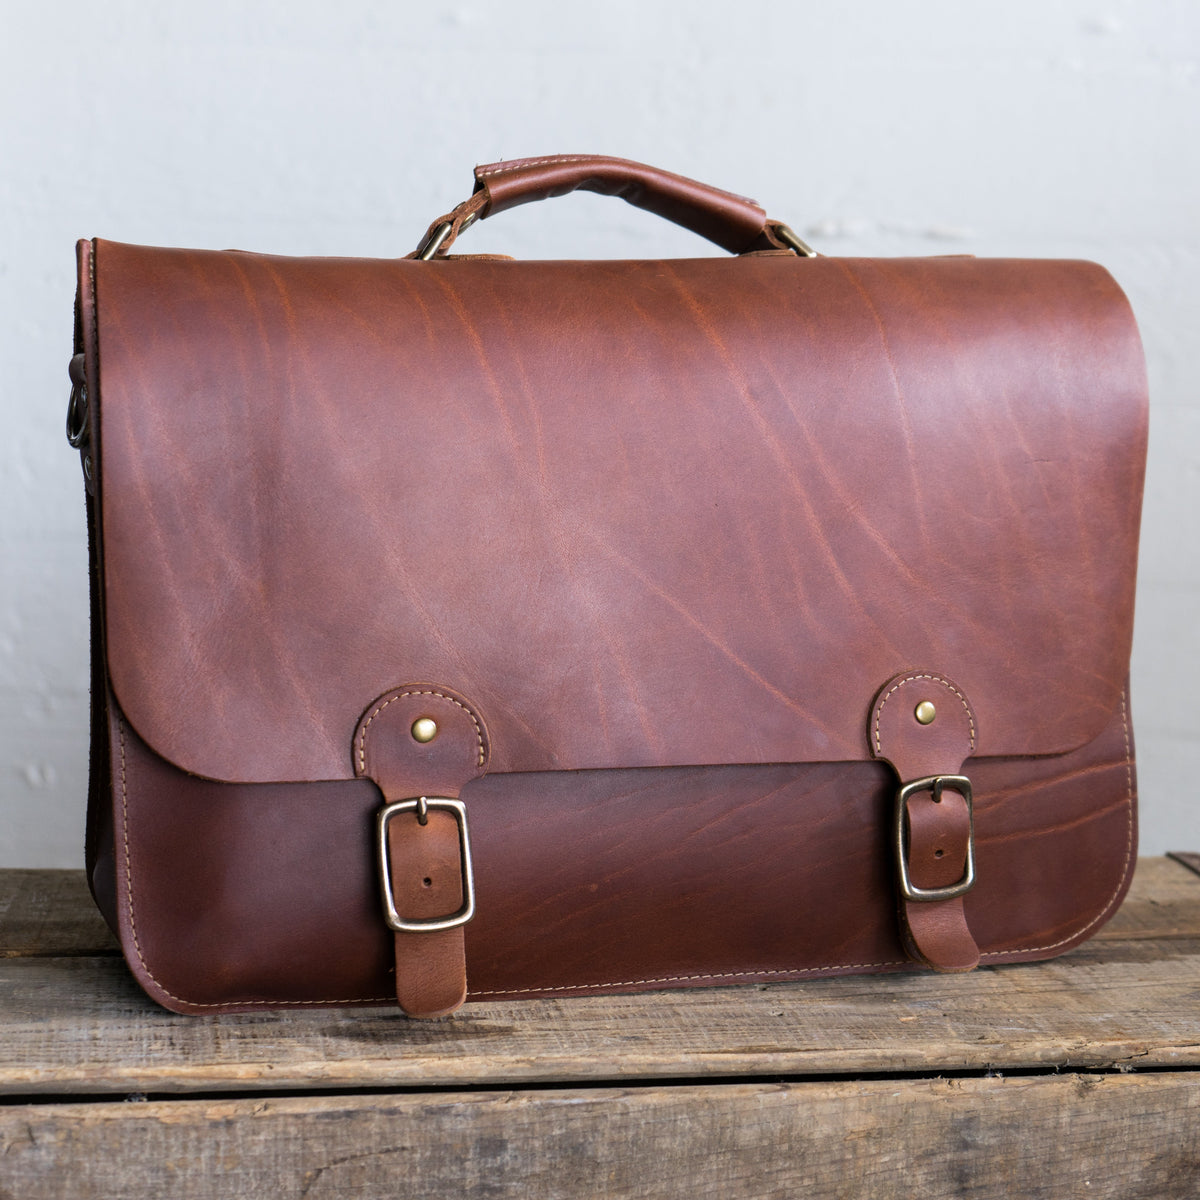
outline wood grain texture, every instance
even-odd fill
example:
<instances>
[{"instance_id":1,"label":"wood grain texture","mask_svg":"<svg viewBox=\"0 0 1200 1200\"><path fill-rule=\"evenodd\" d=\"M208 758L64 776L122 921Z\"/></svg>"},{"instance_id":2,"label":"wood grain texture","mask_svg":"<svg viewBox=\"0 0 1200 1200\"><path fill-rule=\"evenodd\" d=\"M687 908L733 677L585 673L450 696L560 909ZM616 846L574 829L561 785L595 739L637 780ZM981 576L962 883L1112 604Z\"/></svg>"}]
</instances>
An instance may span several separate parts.
<instances>
[{"instance_id":1,"label":"wood grain texture","mask_svg":"<svg viewBox=\"0 0 1200 1200\"><path fill-rule=\"evenodd\" d=\"M1200 1191L1200 877L1169 860L1143 860L1125 908L1100 936L1059 960L946 977L920 974L614 997L475 1004L443 1022L408 1022L384 1010L343 1010L197 1018L174 1016L147 1000L102 938L87 939L91 908L76 872L0 872L0 1067L0 1200L169 1197L186 1200L482 1195L493 1197L858 1197L1191 1198ZM126 1102L121 1093L157 1093L149 1102ZM248 1093L242 1098L189 1098L204 1093ZM335 1089L366 1087L377 1093L337 1095ZM1000 1073L1017 1067L1040 1072L1013 1078Z\"/></svg>"},{"instance_id":2,"label":"wood grain texture","mask_svg":"<svg viewBox=\"0 0 1200 1200\"><path fill-rule=\"evenodd\" d=\"M1180 863L1195 873L1200 874L1200 853L1193 852L1173 851L1168 853L1168 857Z\"/></svg>"},{"instance_id":3,"label":"wood grain texture","mask_svg":"<svg viewBox=\"0 0 1200 1200\"><path fill-rule=\"evenodd\" d=\"M1147 910L1127 917L1128 936L1090 942L1060 959L949 976L927 974L851 977L799 983L605 997L475 1003L442 1022L408 1022L386 1009L296 1011L219 1017L179 1017L157 1007L140 992L118 959L17 957L0 961L0 1088L11 1093L171 1092L565 1083L758 1075L786 1076L1033 1068L1200 1066L1200 935L1194 932L1199 904L1190 912L1182 899L1155 904L1153 890L1141 894Z\"/></svg>"},{"instance_id":4,"label":"wood grain texture","mask_svg":"<svg viewBox=\"0 0 1200 1200\"><path fill-rule=\"evenodd\" d=\"M119 953L118 943L100 915L91 897L83 870L49 870L11 869L0 871L0 958L34 955L78 956Z\"/></svg>"},{"instance_id":5,"label":"wood grain texture","mask_svg":"<svg viewBox=\"0 0 1200 1200\"><path fill-rule=\"evenodd\" d=\"M1200 877L1168 857L1147 857L1138 860L1134 877L1124 903L1110 921L1091 940L1100 942L1200 936Z\"/></svg>"},{"instance_id":6,"label":"wood grain texture","mask_svg":"<svg viewBox=\"0 0 1200 1200\"><path fill-rule=\"evenodd\" d=\"M77 1200L148 1197L184 1200L374 1197L647 1197L686 1195L695 1198L823 1196L854 1198L1020 1197L1029 1200L1082 1196L1128 1200L1194 1197L1200 1187L1200 1076L1189 1072L1154 1076L1089 1076L731 1085L374 1096L18 1106L0 1110L0 1196L7 1200L61 1200L69 1173L69 1194Z\"/></svg>"}]
</instances>

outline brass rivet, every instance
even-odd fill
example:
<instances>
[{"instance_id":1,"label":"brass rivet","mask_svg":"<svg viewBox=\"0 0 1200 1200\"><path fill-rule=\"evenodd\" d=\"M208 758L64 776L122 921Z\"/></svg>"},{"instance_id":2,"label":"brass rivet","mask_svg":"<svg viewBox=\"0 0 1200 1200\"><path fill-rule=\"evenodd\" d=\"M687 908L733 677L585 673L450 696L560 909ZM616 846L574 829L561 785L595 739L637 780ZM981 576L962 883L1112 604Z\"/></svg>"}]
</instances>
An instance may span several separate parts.
<instances>
[{"instance_id":1,"label":"brass rivet","mask_svg":"<svg viewBox=\"0 0 1200 1200\"><path fill-rule=\"evenodd\" d=\"M920 725L928 725L932 723L936 716L936 709L933 703L929 701L922 701L916 707L914 716Z\"/></svg>"},{"instance_id":2,"label":"brass rivet","mask_svg":"<svg viewBox=\"0 0 1200 1200\"><path fill-rule=\"evenodd\" d=\"M412 737L419 743L429 743L435 738L438 732L438 725L433 719L426 717L421 717L414 722L411 728Z\"/></svg>"}]
</instances>

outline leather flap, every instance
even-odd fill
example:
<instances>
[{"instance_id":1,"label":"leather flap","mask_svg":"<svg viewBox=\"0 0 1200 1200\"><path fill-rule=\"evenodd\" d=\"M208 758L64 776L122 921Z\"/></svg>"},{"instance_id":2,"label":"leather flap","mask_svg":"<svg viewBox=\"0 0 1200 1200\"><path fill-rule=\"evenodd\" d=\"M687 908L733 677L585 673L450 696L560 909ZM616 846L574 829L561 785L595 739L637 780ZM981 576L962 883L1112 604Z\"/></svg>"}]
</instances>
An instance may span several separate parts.
<instances>
[{"instance_id":1,"label":"leather flap","mask_svg":"<svg viewBox=\"0 0 1200 1200\"><path fill-rule=\"evenodd\" d=\"M807 259L781 255L660 262L351 261L141 248L101 242L95 254L100 376L100 476L108 669L123 712L156 752L193 774L241 782L353 778L353 730L369 701L401 683L433 680L470 698L489 726L492 771L870 759L866 718L880 684L911 666L946 673L971 697L981 755L1051 754L1079 746L1100 732L1120 698L1129 660L1146 423L1144 367L1134 322L1120 290L1099 266L1069 262Z\"/></svg>"}]
</instances>

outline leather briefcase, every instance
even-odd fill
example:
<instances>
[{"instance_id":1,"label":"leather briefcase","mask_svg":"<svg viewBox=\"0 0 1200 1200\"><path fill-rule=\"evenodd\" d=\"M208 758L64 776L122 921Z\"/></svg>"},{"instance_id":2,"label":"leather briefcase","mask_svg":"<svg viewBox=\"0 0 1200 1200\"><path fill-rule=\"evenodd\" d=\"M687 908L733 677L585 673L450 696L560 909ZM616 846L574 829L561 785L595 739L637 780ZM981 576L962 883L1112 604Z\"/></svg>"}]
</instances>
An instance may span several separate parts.
<instances>
[{"instance_id":1,"label":"leather briefcase","mask_svg":"<svg viewBox=\"0 0 1200 1200\"><path fill-rule=\"evenodd\" d=\"M443 1015L466 999L553 996L1008 963L1057 955L1095 932L1120 904L1135 861L1135 772L1127 685L1147 422L1143 357L1129 304L1104 269L1085 262L821 257L750 201L622 159L556 156L477 168L475 192L402 260L317 259L81 242L70 439L83 453L92 549L93 703L88 865L95 895L143 988L168 1009L193 1013L311 1005L397 1004L411 1016ZM446 253L471 221L577 188L615 195L700 233L733 255L662 261L527 261Z\"/></svg>"}]
</instances>

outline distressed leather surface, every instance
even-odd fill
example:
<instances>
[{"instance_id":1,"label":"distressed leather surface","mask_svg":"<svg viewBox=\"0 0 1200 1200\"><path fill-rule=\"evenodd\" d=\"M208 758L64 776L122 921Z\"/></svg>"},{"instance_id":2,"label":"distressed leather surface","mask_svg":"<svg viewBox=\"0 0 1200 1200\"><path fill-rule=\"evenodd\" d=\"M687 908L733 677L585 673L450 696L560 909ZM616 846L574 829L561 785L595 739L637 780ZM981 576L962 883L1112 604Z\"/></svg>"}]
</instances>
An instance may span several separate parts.
<instances>
[{"instance_id":1,"label":"distressed leather surface","mask_svg":"<svg viewBox=\"0 0 1200 1200\"><path fill-rule=\"evenodd\" d=\"M382 917L373 829L383 800L417 786L408 735L407 709L368 747L355 737L376 702L405 680L438 680L439 693L468 702L482 760L451 780L469 811L478 912L445 955L418 953L399 986L419 1010L442 1011L460 996L463 960L470 997L513 997L756 981L914 968L912 936L897 919L892 824L897 779L932 747L962 755L973 786L978 885L953 906L953 927L990 963L1053 956L1089 935L1117 908L1133 869L1137 802L1126 690L1145 439L1145 379L1136 329L1123 296L1101 267L1062 262L801 259L787 255L671 262L537 263L304 260L99 243L81 255L80 331L100 425L93 525L96 729L88 854L93 884L142 986L165 1006L189 1012L396 1001L396 944ZM610 180L558 160L484 168L484 193L500 207ZM450 828L441 855L395 845L407 906L454 907ZM965 706L913 733L913 695L873 718L885 680L927 674L951 679ZM913 809L913 867L926 882L949 881L965 851L955 812L927 831ZM698 199L658 175L612 194L693 211ZM759 216L733 197L710 209L722 234ZM948 962L944 928L917 937Z\"/></svg>"},{"instance_id":2,"label":"distressed leather surface","mask_svg":"<svg viewBox=\"0 0 1200 1200\"><path fill-rule=\"evenodd\" d=\"M804 259L786 256L668 262L543 263L298 260L237 253L147 249L99 241L95 257L101 397L101 502L107 666L121 710L157 756L185 771L232 783L351 779L353 729L368 702L403 679L440 679L470 698L489 725L492 773L869 760L866 713L882 681L918 663L961 684L978 718L977 756L1047 755L1081 748L1116 719L1128 666L1145 436L1145 380L1136 330L1123 296L1101 267L1065 262Z\"/></svg>"}]
</instances>

